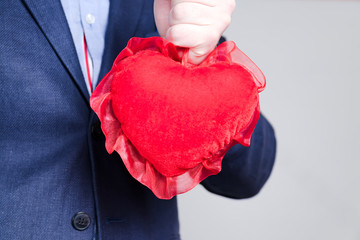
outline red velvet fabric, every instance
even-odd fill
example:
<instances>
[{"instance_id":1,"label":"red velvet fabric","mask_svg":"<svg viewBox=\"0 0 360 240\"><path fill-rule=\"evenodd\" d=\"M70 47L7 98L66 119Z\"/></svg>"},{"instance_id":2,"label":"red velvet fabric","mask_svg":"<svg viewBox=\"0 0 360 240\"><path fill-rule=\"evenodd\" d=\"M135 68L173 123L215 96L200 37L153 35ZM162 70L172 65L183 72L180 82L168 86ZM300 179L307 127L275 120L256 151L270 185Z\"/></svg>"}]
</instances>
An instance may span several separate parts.
<instances>
[{"instance_id":1,"label":"red velvet fabric","mask_svg":"<svg viewBox=\"0 0 360 240\"><path fill-rule=\"evenodd\" d=\"M238 143L249 147L250 138L260 114L258 93L265 88L265 78L255 64L231 42L225 42L220 45L198 66L187 63L187 54L184 50L159 37L145 38L131 38L127 46L117 57L111 70L104 78L91 96L90 103L100 120L102 129L106 137L106 148L109 153L118 152L131 175L140 182L150 188L157 197L167 199L191 189L208 176L220 172L222 158L230 147Z\"/></svg>"}]
</instances>

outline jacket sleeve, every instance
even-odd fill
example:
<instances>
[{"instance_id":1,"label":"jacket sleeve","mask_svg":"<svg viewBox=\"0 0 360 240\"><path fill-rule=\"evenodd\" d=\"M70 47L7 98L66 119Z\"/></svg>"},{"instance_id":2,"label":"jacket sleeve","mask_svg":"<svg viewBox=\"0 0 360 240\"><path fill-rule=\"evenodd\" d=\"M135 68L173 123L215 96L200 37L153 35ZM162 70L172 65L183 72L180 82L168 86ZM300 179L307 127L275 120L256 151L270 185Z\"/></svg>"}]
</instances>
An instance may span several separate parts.
<instances>
[{"instance_id":1,"label":"jacket sleeve","mask_svg":"<svg viewBox=\"0 0 360 240\"><path fill-rule=\"evenodd\" d=\"M252 136L250 147L245 147L240 144L235 145L228 151L223 160L221 173L211 176L204 180L201 184L209 191L226 197L238 199L247 198L254 196L259 192L269 177L274 164L276 148L276 141L273 128L263 115L261 115Z\"/></svg>"}]
</instances>

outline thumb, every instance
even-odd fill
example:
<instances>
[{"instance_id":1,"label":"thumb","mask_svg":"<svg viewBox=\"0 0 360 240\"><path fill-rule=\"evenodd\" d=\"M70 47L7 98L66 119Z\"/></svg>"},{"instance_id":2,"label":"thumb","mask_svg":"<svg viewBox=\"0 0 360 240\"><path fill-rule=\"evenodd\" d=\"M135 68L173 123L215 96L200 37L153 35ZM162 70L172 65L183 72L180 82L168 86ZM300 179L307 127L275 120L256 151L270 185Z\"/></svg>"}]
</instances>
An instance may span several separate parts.
<instances>
[{"instance_id":1,"label":"thumb","mask_svg":"<svg viewBox=\"0 0 360 240\"><path fill-rule=\"evenodd\" d=\"M193 64L199 65L202 61L206 59L209 54L215 49L216 45L217 44L211 44L210 41L209 42L198 45L199 46L191 47L189 48L188 61L189 62Z\"/></svg>"},{"instance_id":2,"label":"thumb","mask_svg":"<svg viewBox=\"0 0 360 240\"><path fill-rule=\"evenodd\" d=\"M202 54L200 55L192 50L193 49L189 49L188 56L188 62L193 64L198 65L209 55L207 54Z\"/></svg>"}]
</instances>

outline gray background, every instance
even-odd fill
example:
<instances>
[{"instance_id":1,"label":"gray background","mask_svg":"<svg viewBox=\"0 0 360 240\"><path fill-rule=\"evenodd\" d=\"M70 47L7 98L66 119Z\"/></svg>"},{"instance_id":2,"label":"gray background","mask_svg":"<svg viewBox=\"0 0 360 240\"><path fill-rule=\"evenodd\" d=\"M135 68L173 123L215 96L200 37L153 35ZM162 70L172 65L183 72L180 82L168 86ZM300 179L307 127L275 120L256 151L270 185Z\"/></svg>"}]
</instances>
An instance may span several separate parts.
<instances>
[{"instance_id":1,"label":"gray background","mask_svg":"<svg viewBox=\"0 0 360 240\"><path fill-rule=\"evenodd\" d=\"M298 1L294 0L280 1L238 0L232 24L225 34L229 40L233 40L262 70L267 78L267 88L261 94L261 109L275 128L278 142L277 157L274 170L269 180L258 196L248 200L231 200L208 193L201 185L179 197L181 232L184 240L204 239L208 240L229 239L264 240L360 240L360 116L359 112L360 62L360 1Z\"/></svg>"}]
</instances>

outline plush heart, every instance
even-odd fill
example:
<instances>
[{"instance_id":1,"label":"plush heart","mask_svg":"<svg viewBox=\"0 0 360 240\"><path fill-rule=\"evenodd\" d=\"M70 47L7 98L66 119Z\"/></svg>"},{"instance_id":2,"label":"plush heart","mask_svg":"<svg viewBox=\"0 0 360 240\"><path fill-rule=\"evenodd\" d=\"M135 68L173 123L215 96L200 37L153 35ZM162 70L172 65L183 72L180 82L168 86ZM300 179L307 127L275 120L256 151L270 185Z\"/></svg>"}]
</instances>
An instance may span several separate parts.
<instances>
[{"instance_id":1,"label":"plush heart","mask_svg":"<svg viewBox=\"0 0 360 240\"><path fill-rule=\"evenodd\" d=\"M186 55L181 59L180 54L185 50L175 46L161 38L151 38L147 39L133 38L115 60L113 68L100 83L91 98L91 106L98 115L102 123L102 128L106 138L106 146L109 153L117 150L130 173L139 181L150 188L158 197L167 199L189 190L209 175L217 174L221 169L221 161L228 148L239 142L247 147L250 143L250 138L260 113L258 94L265 86L265 80L260 70L231 42L226 42L221 45L201 64L197 66L186 63Z\"/></svg>"}]
</instances>

